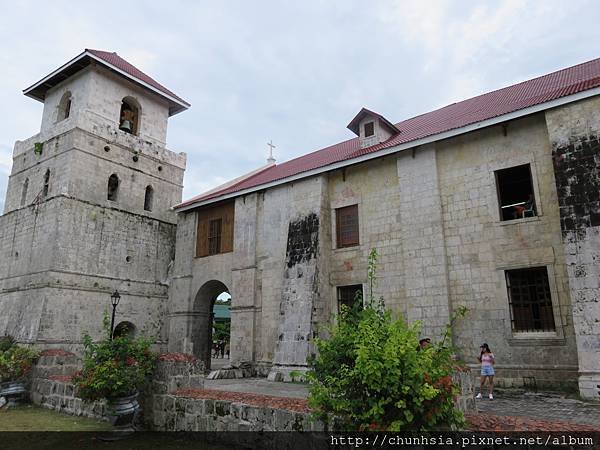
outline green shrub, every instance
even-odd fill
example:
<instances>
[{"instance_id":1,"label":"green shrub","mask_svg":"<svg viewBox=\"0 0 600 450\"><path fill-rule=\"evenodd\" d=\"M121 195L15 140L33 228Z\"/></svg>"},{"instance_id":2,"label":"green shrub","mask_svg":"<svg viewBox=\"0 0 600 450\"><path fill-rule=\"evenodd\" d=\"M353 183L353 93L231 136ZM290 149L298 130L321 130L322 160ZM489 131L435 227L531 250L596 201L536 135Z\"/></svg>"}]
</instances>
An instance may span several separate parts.
<instances>
[{"instance_id":1,"label":"green shrub","mask_svg":"<svg viewBox=\"0 0 600 450\"><path fill-rule=\"evenodd\" d=\"M4 336L0 341L0 381L15 381L23 378L28 373L39 354L36 350L27 347L23 347L15 344L15 340L9 336Z\"/></svg>"},{"instance_id":2,"label":"green shrub","mask_svg":"<svg viewBox=\"0 0 600 450\"><path fill-rule=\"evenodd\" d=\"M11 336L9 335L5 335L1 337L0 338L0 353L2 353L6 351L16 344L16 340Z\"/></svg>"},{"instance_id":3,"label":"green shrub","mask_svg":"<svg viewBox=\"0 0 600 450\"><path fill-rule=\"evenodd\" d=\"M416 430L430 430L442 427L458 427L464 423L463 414L455 408L454 399L458 392L452 381L455 364L452 357L452 349L445 346L450 332L450 325L443 340L423 349L419 347L420 323L409 325L402 319L393 320L389 311L384 311L382 299L374 299L372 291L375 279L375 265L377 254L373 251L370 256L369 283L371 290L364 308L343 308L335 324L328 329L330 335L329 339L316 339L318 355L310 360L311 370L307 375L309 380L309 403L317 418L326 422L333 416L339 420L342 428L346 430L386 430L393 431ZM464 315L465 311L461 309L456 315Z\"/></svg>"},{"instance_id":4,"label":"green shrub","mask_svg":"<svg viewBox=\"0 0 600 450\"><path fill-rule=\"evenodd\" d=\"M95 343L88 334L84 335L84 349L83 368L73 379L79 388L79 392L82 397L89 400L95 400L103 398L109 399L127 396L135 393L141 390L148 380L155 367L156 356L150 349L152 342L146 338L130 338L126 336L116 337L111 341L109 327L105 319L106 335L104 339Z\"/></svg>"}]
</instances>

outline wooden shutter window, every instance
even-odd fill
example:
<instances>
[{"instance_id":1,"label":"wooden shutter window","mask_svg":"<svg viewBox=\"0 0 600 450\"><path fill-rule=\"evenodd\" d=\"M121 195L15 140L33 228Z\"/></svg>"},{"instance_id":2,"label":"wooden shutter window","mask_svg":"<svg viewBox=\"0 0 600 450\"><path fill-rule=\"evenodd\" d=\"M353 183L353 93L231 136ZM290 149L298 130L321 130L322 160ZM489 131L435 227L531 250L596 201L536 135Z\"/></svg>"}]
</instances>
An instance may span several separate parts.
<instances>
[{"instance_id":1,"label":"wooden shutter window","mask_svg":"<svg viewBox=\"0 0 600 450\"><path fill-rule=\"evenodd\" d=\"M213 255L217 254L221 252L222 221L220 217L218 219L209 220L208 233L208 251L209 255Z\"/></svg>"},{"instance_id":2,"label":"wooden shutter window","mask_svg":"<svg viewBox=\"0 0 600 450\"><path fill-rule=\"evenodd\" d=\"M222 217L223 217L223 223L221 245L221 253L233 252L234 221L234 203L229 203L224 209Z\"/></svg>"},{"instance_id":3,"label":"wooden shutter window","mask_svg":"<svg viewBox=\"0 0 600 450\"><path fill-rule=\"evenodd\" d=\"M208 218L203 216L203 215L200 211L198 214L197 241L196 244L196 257L204 257L209 255L208 242L207 238L209 233L208 226Z\"/></svg>"},{"instance_id":4,"label":"wooden shutter window","mask_svg":"<svg viewBox=\"0 0 600 450\"><path fill-rule=\"evenodd\" d=\"M232 202L210 208L204 209L198 212L198 221L196 251L196 257L204 257L233 251L234 221L234 214L235 204Z\"/></svg>"},{"instance_id":5,"label":"wooden shutter window","mask_svg":"<svg viewBox=\"0 0 600 450\"><path fill-rule=\"evenodd\" d=\"M359 245L359 231L358 208L358 204L346 207L336 209L336 224L337 248L349 247Z\"/></svg>"}]
</instances>

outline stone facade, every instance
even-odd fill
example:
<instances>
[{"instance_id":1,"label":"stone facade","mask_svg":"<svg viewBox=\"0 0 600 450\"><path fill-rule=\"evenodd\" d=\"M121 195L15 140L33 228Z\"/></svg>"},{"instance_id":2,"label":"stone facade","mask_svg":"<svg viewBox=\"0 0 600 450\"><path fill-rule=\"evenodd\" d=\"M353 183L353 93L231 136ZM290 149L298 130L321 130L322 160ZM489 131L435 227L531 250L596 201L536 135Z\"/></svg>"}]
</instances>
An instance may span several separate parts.
<instances>
[{"instance_id":1,"label":"stone facade","mask_svg":"<svg viewBox=\"0 0 600 450\"><path fill-rule=\"evenodd\" d=\"M101 332L102 312L110 309L110 294L117 288L123 296L118 310L118 321L126 321L156 337L157 345L164 346L167 339L163 326L166 316L169 268L174 258L176 218L170 207L181 200L182 182L186 158L184 154L175 154L165 148L168 105L157 96L99 66L92 65L49 90L45 99L40 133L15 145L4 213L0 220L0 333L10 333L20 341L51 346L78 348L84 331L96 336ZM119 112L123 97L134 98L140 107L138 135L129 134L119 129ZM116 200L109 200L107 195L108 180L113 173L119 178ZM71 94L70 114L60 121L60 101L67 92ZM149 185L153 193L150 208L145 208L146 190Z\"/></svg>"},{"instance_id":2,"label":"stone facade","mask_svg":"<svg viewBox=\"0 0 600 450\"><path fill-rule=\"evenodd\" d=\"M205 283L219 279L232 295L232 360L253 362L256 366L269 368L271 379L287 379L291 370L305 369L305 356L312 352L310 341L337 309L336 287L361 284L366 288L367 259L370 248L376 248L380 256L375 294L384 296L386 305L411 321L421 320L425 336L440 336L453 311L463 305L471 310L467 319L456 324L453 337L463 359L476 367L479 344L488 342L496 356L499 383L513 387L533 383L538 387L574 388L580 373L598 352L593 323L574 323L573 285L577 286L565 241L563 209L556 187L562 177L555 175L554 155L558 147L553 117L583 108L578 104L532 115L356 165L238 197L235 204L234 252L195 259L192 248L196 239L195 210L179 213L175 273L177 287L170 291L170 306L178 312L171 324L168 343L172 351L182 351L186 328L196 319L185 311ZM505 274L509 269L546 268L551 296L554 332L521 332L513 330ZM501 220L496 178L497 170L529 164L537 215L515 220ZM358 204L360 245L337 249L335 209ZM587 297L592 299L575 316L599 318L592 286L587 282ZM587 134L584 153L597 155L594 138ZM575 327L579 326L591 335L583 341ZM588 347L590 351L583 361L576 356ZM595 398L599 391L590 388L584 395ZM590 376L597 372L593 367L587 370ZM195 353L193 346L184 349ZM555 121L565 123L563 116Z\"/></svg>"},{"instance_id":3,"label":"stone facade","mask_svg":"<svg viewBox=\"0 0 600 450\"><path fill-rule=\"evenodd\" d=\"M547 112L546 117L552 147L564 250L563 257L567 265L570 294L572 304L572 320L574 325L579 368L579 388L582 395L589 398L597 398L600 392L600 175L600 101L598 97Z\"/></svg>"},{"instance_id":4,"label":"stone facade","mask_svg":"<svg viewBox=\"0 0 600 450\"><path fill-rule=\"evenodd\" d=\"M367 256L373 247L379 254L375 292L394 313L422 323L424 336L441 337L449 319L459 306L470 308L469 318L455 324L453 338L462 359L475 365L480 343L488 342L496 356L499 381L507 385L578 386L583 396L598 399L600 380L599 281L600 227L599 166L600 100L594 96L455 136L320 173L222 200L234 205L233 250L197 258L198 212L210 204L176 213L170 208L180 202L186 157L165 148L169 105L165 98L97 64L91 64L46 92L40 133L15 145L4 214L0 219L0 333L10 333L23 342L77 349L84 330L99 336L102 310L109 308L109 295L117 288L122 295L118 318L156 337L157 346L199 356L207 367L210 362L212 304L223 291L231 293L231 356L234 363L252 367L246 372L288 381L291 372L307 370L306 359L315 351L311 343L338 310L338 288L367 284ZM548 280L550 327L526 332L516 327L507 287L508 271L542 269ZM529 168L535 212L529 216L504 221L498 190L499 171L520 166ZM337 242L336 210L355 205L358 209L358 245L343 247ZM120 106L126 97L139 107L138 135L119 130ZM364 137L365 117L358 122L359 141L380 142L396 131L375 120L374 137ZM108 179L115 174L119 181L116 201L107 197ZM152 208L145 208L147 187L153 191ZM64 119L64 98L71 98L70 114Z\"/></svg>"}]
</instances>

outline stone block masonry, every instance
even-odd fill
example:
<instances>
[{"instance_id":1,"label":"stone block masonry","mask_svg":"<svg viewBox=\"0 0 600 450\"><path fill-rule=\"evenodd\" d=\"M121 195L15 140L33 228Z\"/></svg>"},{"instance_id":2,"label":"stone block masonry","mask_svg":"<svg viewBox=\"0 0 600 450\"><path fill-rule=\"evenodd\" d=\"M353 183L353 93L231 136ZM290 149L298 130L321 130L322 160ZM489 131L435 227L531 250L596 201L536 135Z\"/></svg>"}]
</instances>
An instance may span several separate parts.
<instances>
[{"instance_id":1,"label":"stone block masonry","mask_svg":"<svg viewBox=\"0 0 600 450\"><path fill-rule=\"evenodd\" d=\"M282 297L280 308L280 320L274 362L274 367L269 375L269 379L275 380L283 378L289 379L289 374L296 366L300 369L305 369L306 359L309 353L309 342L312 333L311 320L314 299L318 294L318 264L317 259L319 243L319 217L314 213L294 219L289 224Z\"/></svg>"},{"instance_id":2,"label":"stone block masonry","mask_svg":"<svg viewBox=\"0 0 600 450\"><path fill-rule=\"evenodd\" d=\"M579 366L579 391L584 398L600 399L600 140L600 99L594 98L559 109L547 112L546 119L552 144L554 168L560 213L560 219L571 294L573 323L576 331Z\"/></svg>"}]
</instances>

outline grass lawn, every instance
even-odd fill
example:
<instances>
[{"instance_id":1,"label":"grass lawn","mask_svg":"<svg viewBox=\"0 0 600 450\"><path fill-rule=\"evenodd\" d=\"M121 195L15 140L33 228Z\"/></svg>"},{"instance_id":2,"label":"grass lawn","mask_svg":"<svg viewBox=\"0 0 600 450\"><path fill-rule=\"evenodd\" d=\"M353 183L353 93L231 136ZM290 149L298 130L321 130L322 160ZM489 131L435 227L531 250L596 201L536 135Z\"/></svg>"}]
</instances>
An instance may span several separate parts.
<instances>
[{"instance_id":1,"label":"grass lawn","mask_svg":"<svg viewBox=\"0 0 600 450\"><path fill-rule=\"evenodd\" d=\"M0 410L0 431L4 432L7 431L106 431L111 430L111 426L106 422L93 419L68 415L29 405L25 405L8 409L4 408Z\"/></svg>"},{"instance_id":2,"label":"grass lawn","mask_svg":"<svg viewBox=\"0 0 600 450\"><path fill-rule=\"evenodd\" d=\"M102 441L102 437L110 436L109 432L113 430L109 423L98 420L68 415L30 405L25 405L17 407L0 409L0 449L6 448L36 450L100 449L107 450L127 449L132 450L183 450L190 449L213 450L226 450L234 448L222 445L207 444L193 434L143 432L135 433L125 439L111 442Z\"/></svg>"}]
</instances>

